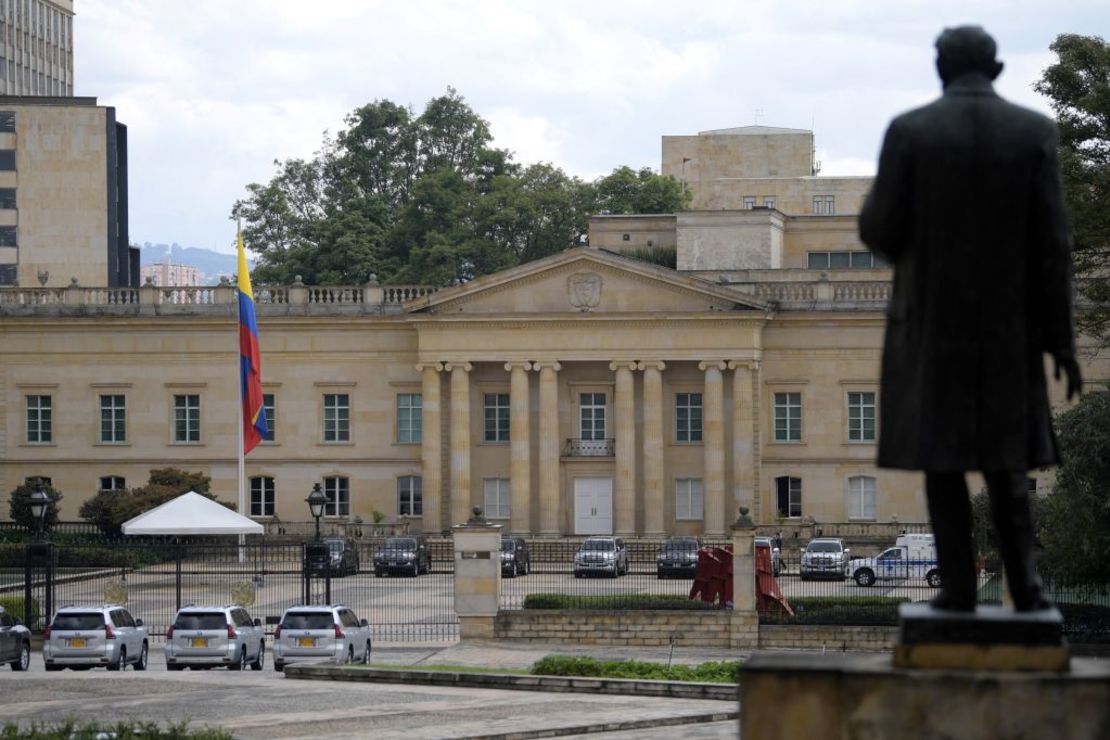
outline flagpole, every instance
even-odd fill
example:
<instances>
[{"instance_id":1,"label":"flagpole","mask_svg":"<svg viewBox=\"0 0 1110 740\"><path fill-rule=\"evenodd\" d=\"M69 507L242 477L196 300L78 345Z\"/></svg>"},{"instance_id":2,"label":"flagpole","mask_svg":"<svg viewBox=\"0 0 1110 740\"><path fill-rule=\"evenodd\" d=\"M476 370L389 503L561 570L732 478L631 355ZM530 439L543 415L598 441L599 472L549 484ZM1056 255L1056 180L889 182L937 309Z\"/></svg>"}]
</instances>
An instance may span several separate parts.
<instances>
[{"instance_id":1,"label":"flagpole","mask_svg":"<svg viewBox=\"0 0 1110 740\"><path fill-rule=\"evenodd\" d=\"M241 351L239 347L239 326L241 320L239 294L239 284L236 280L236 307L237 311L236 334L236 350L235 377L239 378L239 392L237 396L238 445L237 450L237 503L238 513L242 516L248 516L246 509L245 482L245 471L243 397L243 393L241 369ZM241 533L238 537L240 565L245 562L245 535ZM240 225L237 219L237 244L240 237Z\"/></svg>"}]
</instances>

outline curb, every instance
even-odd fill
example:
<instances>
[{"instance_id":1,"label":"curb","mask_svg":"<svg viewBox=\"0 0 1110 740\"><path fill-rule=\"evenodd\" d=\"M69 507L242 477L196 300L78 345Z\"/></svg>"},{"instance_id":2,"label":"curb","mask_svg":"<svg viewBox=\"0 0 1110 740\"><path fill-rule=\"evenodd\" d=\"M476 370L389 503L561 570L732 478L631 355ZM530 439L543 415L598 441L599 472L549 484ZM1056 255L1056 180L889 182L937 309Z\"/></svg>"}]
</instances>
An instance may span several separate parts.
<instances>
[{"instance_id":1,"label":"curb","mask_svg":"<svg viewBox=\"0 0 1110 740\"><path fill-rule=\"evenodd\" d=\"M735 702L738 698L738 685L725 684L646 680L472 673L316 665L293 665L285 666L285 676L296 679L383 683L407 683L440 686L456 686L534 691L649 696L672 698L714 700ZM528 735L528 737L541 737L544 735Z\"/></svg>"},{"instance_id":2,"label":"curb","mask_svg":"<svg viewBox=\"0 0 1110 740\"><path fill-rule=\"evenodd\" d=\"M522 731L505 733L468 736L456 740L530 740L534 738L544 738L643 729L661 727L670 727L728 721L735 721L739 719L739 711L730 711L642 720L631 720Z\"/></svg>"}]
</instances>

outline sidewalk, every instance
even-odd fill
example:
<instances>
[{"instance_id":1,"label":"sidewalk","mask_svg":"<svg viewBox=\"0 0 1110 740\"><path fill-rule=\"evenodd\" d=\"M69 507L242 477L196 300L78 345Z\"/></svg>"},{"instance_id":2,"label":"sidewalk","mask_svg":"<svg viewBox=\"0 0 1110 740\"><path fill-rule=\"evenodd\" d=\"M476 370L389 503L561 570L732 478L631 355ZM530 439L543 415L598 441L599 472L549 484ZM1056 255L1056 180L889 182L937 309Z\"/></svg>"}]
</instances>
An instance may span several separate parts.
<instances>
[{"instance_id":1,"label":"sidewalk","mask_svg":"<svg viewBox=\"0 0 1110 740\"><path fill-rule=\"evenodd\" d=\"M483 667L501 669L528 669L537 661L548 655L591 657L601 660L630 660L693 665L711 661L746 660L751 653L721 648L702 648L676 647L672 649L667 647L569 645L558 643L530 643L502 640L468 640L452 643L421 643L417 644L379 643L373 647L371 662L377 665L391 665L413 667L424 665L449 665Z\"/></svg>"}]
</instances>

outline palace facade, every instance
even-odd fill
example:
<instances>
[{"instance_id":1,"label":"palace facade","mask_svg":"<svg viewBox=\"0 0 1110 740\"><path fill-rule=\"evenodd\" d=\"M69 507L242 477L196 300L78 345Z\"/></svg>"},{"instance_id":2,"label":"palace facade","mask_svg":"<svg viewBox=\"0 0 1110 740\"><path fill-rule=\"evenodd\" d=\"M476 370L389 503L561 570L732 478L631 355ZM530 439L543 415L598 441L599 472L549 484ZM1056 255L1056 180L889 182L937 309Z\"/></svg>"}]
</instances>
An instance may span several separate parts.
<instances>
[{"instance_id":1,"label":"palace facade","mask_svg":"<svg viewBox=\"0 0 1110 740\"><path fill-rule=\"evenodd\" d=\"M256 287L264 392L272 434L247 457L246 513L262 520L304 521L308 491L319 482L329 498L325 516L337 520L383 516L432 533L466 520L473 505L518 534L724 534L742 504L761 522L926 521L921 476L875 469L879 364L890 272L857 241L855 217L867 178L825 179L814 175L810 132L752 127L681 138L691 187L739 198L675 215L594 217L589 245L443 290L410 286ZM9 491L28 476L45 475L63 492L62 519L76 519L80 503L100 490L141 485L151 469L170 465L207 473L219 498L235 501L237 493L238 340L234 290L230 286L109 288L72 286L0 288L0 490ZM755 159L734 171L696 163L705 154ZM675 270L633 256L646 247L675 251ZM1088 378L1106 377L1104 365L1088 365Z\"/></svg>"}]
</instances>

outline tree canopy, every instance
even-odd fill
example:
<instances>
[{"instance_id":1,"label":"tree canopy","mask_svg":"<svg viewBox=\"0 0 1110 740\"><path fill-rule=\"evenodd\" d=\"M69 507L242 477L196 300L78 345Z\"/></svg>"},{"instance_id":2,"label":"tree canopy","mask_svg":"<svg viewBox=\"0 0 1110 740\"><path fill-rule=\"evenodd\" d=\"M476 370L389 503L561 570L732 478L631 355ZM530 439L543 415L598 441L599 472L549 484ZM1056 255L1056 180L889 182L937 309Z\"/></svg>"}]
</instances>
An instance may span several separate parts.
<instances>
[{"instance_id":1,"label":"tree canopy","mask_svg":"<svg viewBox=\"0 0 1110 740\"><path fill-rule=\"evenodd\" d=\"M377 100L352 111L345 119L346 128L333 138L326 135L319 151L310 159L275 160L276 173L268 183L247 184L247 197L234 203L233 216L242 219L244 240L259 256L253 279L258 282L290 283L299 275L308 284L360 284L375 274L381 282L447 285L537 259L584 243L591 213L664 213L685 209L690 197L673 177L662 177L651 170L620 167L593 182L585 182L548 163L517 164L509 151L495 148L488 124L450 87L444 95L429 100L421 113L388 100Z\"/></svg>"},{"instance_id":2,"label":"tree canopy","mask_svg":"<svg viewBox=\"0 0 1110 740\"><path fill-rule=\"evenodd\" d=\"M15 488L10 494L9 503L9 518L30 531L35 531L39 524L31 512L31 495L37 487L29 478ZM43 489L50 498L43 520L43 531L50 531L59 522L58 511L58 502L63 498L63 494L51 484L44 483Z\"/></svg>"},{"instance_id":3,"label":"tree canopy","mask_svg":"<svg viewBox=\"0 0 1110 740\"><path fill-rule=\"evenodd\" d=\"M122 535L122 524L132 518L190 491L194 491L211 499L216 498L209 491L210 477L201 473L193 473L170 467L151 470L148 482L143 486L122 491L101 491L81 505L79 515L88 522L96 525L105 536L117 537Z\"/></svg>"},{"instance_id":4,"label":"tree canopy","mask_svg":"<svg viewBox=\"0 0 1110 740\"><path fill-rule=\"evenodd\" d=\"M1075 241L1074 262L1078 286L1087 303L1076 317L1079 327L1105 344L1110 343L1110 46L1101 37L1063 34L1058 36L1050 48L1057 56L1057 61L1045 70L1034 89L1049 98L1056 114L1061 137L1060 148L1061 166Z\"/></svg>"}]
</instances>

